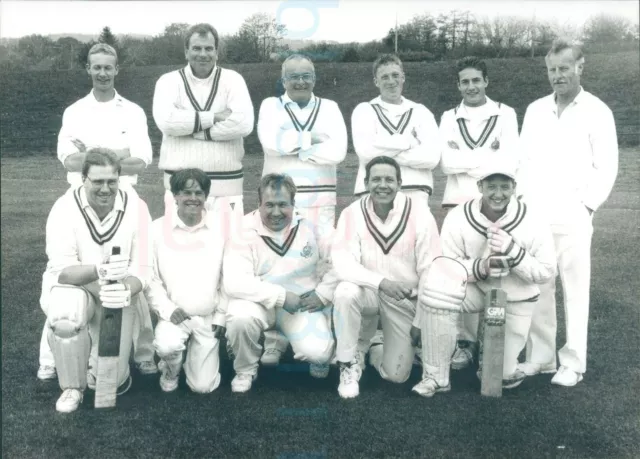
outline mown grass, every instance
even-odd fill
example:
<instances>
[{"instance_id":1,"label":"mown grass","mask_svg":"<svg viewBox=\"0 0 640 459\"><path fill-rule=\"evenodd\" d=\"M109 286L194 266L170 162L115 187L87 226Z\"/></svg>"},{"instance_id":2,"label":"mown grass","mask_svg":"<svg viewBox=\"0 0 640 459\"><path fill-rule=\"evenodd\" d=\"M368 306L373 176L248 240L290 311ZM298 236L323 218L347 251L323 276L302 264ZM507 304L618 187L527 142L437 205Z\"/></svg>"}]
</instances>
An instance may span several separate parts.
<instances>
[{"instance_id":1,"label":"mown grass","mask_svg":"<svg viewBox=\"0 0 640 459\"><path fill-rule=\"evenodd\" d=\"M2 195L2 457L13 458L166 458L193 457L292 458L455 457L502 458L630 458L640 456L639 356L636 345L640 340L637 262L640 252L638 237L640 150L622 149L620 173L611 197L594 218L592 293L588 365L584 381L572 390L549 385L550 376L532 377L497 401L481 397L473 369L454 373L452 392L432 399L420 399L409 391L420 375L415 368L408 383L397 385L383 381L370 367L363 376L360 398L343 402L337 395L338 374L334 368L327 380L317 381L309 377L304 366L291 365L262 371L252 392L239 396L230 392L231 368L226 360L222 366L222 385L213 393L202 397L189 392L183 380L177 393L162 394L156 378L135 375L132 391L119 399L116 411L95 411L90 392L79 412L64 416L56 413L54 406L60 391L56 383L42 384L36 378L39 339L44 316L38 305L41 275L45 267L44 226L51 205L66 189L62 167L53 157L3 158L1 163ZM154 219L162 214L162 178L154 163L140 178L139 193L148 202ZM339 168L339 210L351 201L357 159L353 154ZM261 155L245 158L245 190L256 190L262 166ZM441 173L437 173L433 206L438 217L444 182ZM255 192L245 193L246 211L258 206ZM564 341L564 329L560 326L558 342Z\"/></svg>"}]
</instances>

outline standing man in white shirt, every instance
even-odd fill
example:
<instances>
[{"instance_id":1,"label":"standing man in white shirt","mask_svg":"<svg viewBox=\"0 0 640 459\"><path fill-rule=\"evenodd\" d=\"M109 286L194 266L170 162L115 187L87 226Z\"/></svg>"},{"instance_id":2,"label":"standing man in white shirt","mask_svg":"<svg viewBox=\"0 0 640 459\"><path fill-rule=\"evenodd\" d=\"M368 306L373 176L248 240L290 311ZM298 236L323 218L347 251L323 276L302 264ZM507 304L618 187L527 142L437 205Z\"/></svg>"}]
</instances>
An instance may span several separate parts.
<instances>
[{"instance_id":1,"label":"standing man in white shirt","mask_svg":"<svg viewBox=\"0 0 640 459\"><path fill-rule=\"evenodd\" d=\"M279 97L269 97L262 102L259 113L258 134L265 154L263 176L273 173L285 173L292 178L296 186L296 208L301 216L311 221L329 235L334 232L335 220L336 190L337 181L336 166L345 159L347 148L347 131L342 114L336 102L316 96L313 92L316 76L313 62L306 56L293 54L282 63L282 79L286 93ZM261 360L263 364L276 365L287 348L287 340L275 330L265 332L265 352Z\"/></svg>"},{"instance_id":2,"label":"standing man in white shirt","mask_svg":"<svg viewBox=\"0 0 640 459\"><path fill-rule=\"evenodd\" d=\"M558 352L560 367L550 382L564 386L574 386L582 380L587 367L587 341L591 263L590 253L593 228L593 215L609 196L617 175L618 163L618 146L615 124L612 112L599 98L584 90L580 84L584 63L582 49L566 41L560 40L553 43L546 59L548 77L554 92L533 102L527 109L523 124L521 139L525 154L522 166L523 199L544 211L551 224L557 254L558 270L562 281L566 329L566 343ZM555 292L555 278L542 286L539 304L534 314L527 347L526 362L520 366L527 375L556 372L556 336L557 326Z\"/></svg>"},{"instance_id":3,"label":"standing man in white shirt","mask_svg":"<svg viewBox=\"0 0 640 459\"><path fill-rule=\"evenodd\" d=\"M463 98L458 106L445 112L442 116L440 124L441 167L447 179L442 205L446 212L455 206L480 197L477 182L483 172L493 163L516 170L518 165L518 124L515 110L505 104L491 100L486 94L489 81L486 63L482 60L472 56L461 58L456 64L457 86ZM465 368L470 364L477 349L478 314L465 314L460 316L458 342L452 361L452 368L457 370Z\"/></svg>"},{"instance_id":4,"label":"standing man in white shirt","mask_svg":"<svg viewBox=\"0 0 640 459\"><path fill-rule=\"evenodd\" d=\"M219 226L214 220L214 215L203 208L210 191L211 181L203 171L198 169L183 169L172 175L170 181L171 190L177 205L176 215L171 218L164 216L154 221L152 226L154 261L154 275L145 292L150 305L159 315L154 344L160 359L160 386L163 391L170 392L177 389L179 376L183 363L183 354L186 349L186 359L184 365L187 385L196 393L210 393L220 385L219 360L219 339L224 336L226 301L220 293L220 283L224 246L227 235L218 230Z\"/></svg>"},{"instance_id":5,"label":"standing man in white shirt","mask_svg":"<svg viewBox=\"0 0 640 459\"><path fill-rule=\"evenodd\" d=\"M148 133L147 117L141 107L118 94L114 87L115 79L119 71L117 54L114 48L107 44L99 43L91 47L88 53L86 69L92 80L93 89L88 95L72 104L64 111L61 129L58 138L57 155L67 171L67 180L70 185L70 191L82 185L83 181L81 171L87 150L94 148L108 148L117 154L120 160L121 172L119 179L119 188L127 191L132 199L138 196L133 187L137 182L137 178L152 161L152 148ZM154 361L153 338L153 328L147 304L143 295L138 295L135 306L137 314L134 330L134 360L141 374L153 374L158 371ZM46 326L41 339L38 378L43 380L54 379L56 374L53 358L46 336Z\"/></svg>"},{"instance_id":6,"label":"standing man in white shirt","mask_svg":"<svg viewBox=\"0 0 640 459\"><path fill-rule=\"evenodd\" d=\"M56 201L47 219L46 232L46 249L48 261L42 282L41 306L47 317L47 338L53 352L55 365L58 370L58 381L63 392L56 404L57 411L65 413L75 411L82 401L86 387L95 388L97 356L101 307L123 308L118 375L119 394L126 392L131 386L129 360L135 312L131 305L134 297L144 289L151 275L152 266L150 238L140 230L151 226L149 210L143 200L133 197L126 190L119 190L120 163L116 154L106 149L93 149L87 153L81 171L83 185L66 193ZM114 247L120 247L120 255L111 255Z\"/></svg>"},{"instance_id":7,"label":"standing man in white shirt","mask_svg":"<svg viewBox=\"0 0 640 459\"><path fill-rule=\"evenodd\" d=\"M211 211L231 211L234 217L232 224L239 223L243 215L243 171L242 160L245 154L243 139L253 131L254 116L253 107L245 81L239 73L217 66L219 43L218 31L209 24L196 24L188 29L185 35L185 57L188 63L184 68L161 75L156 84L153 102L153 117L163 136L160 153L159 168L164 171L165 197L165 215L172 215L171 208L176 204L170 190L170 177L175 171L186 168L198 168L205 171L212 181L211 191L205 207Z\"/></svg>"}]
</instances>

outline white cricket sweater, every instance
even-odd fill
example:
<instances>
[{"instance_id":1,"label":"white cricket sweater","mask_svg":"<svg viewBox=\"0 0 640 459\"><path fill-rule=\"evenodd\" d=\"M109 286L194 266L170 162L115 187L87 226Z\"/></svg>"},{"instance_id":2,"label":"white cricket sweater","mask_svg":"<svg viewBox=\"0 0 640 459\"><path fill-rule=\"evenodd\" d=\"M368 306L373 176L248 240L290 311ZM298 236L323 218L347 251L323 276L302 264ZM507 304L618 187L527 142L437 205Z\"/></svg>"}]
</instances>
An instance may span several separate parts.
<instances>
[{"instance_id":1,"label":"white cricket sweater","mask_svg":"<svg viewBox=\"0 0 640 459\"><path fill-rule=\"evenodd\" d=\"M467 268L469 282L475 282L485 294L492 288L500 288L506 291L508 301L514 302L521 301L536 300L540 293L538 285L546 282L555 277L557 264L552 233L547 221L540 215L534 212L523 202L512 197L505 214L495 222L491 222L480 211L481 199L472 200L451 210L444 221L441 233L442 249L443 255L456 259ZM480 260L489 256L490 252L486 234L489 227L498 227L510 234L516 244L508 255L513 258L510 274L500 279L483 276L479 268Z\"/></svg>"},{"instance_id":2,"label":"white cricket sweater","mask_svg":"<svg viewBox=\"0 0 640 459\"><path fill-rule=\"evenodd\" d=\"M486 103L479 107L468 107L463 103L443 114L440 125L440 143L442 151L441 166L443 173L448 176L442 204L446 207L458 205L480 196L477 186L477 182L487 168L491 168L493 163L508 163L513 171L517 169L520 156L517 117L514 109L504 104L494 102L487 97ZM448 143L454 141L458 148L452 148Z\"/></svg>"},{"instance_id":3,"label":"white cricket sweater","mask_svg":"<svg viewBox=\"0 0 640 459\"><path fill-rule=\"evenodd\" d=\"M287 291L300 295L314 290L325 304L333 301L333 295L337 282L334 274L331 270L322 276L318 276L319 262L328 258L330 247L330 239L320 233L312 222L295 214L289 227L278 233L272 232L262 224L258 210L245 215L243 222L243 233L230 237L226 244L223 265L223 284L227 295L231 298L239 298L260 304L269 309L283 306Z\"/></svg>"},{"instance_id":4,"label":"white cricket sweater","mask_svg":"<svg viewBox=\"0 0 640 459\"><path fill-rule=\"evenodd\" d=\"M200 79L193 75L191 68L188 64L185 68L162 75L156 84L153 103L153 118L164 135L160 152L159 168L170 173L177 170L192 167L197 167L205 171L212 181L210 196L234 196L243 194L243 175L242 160L244 156L243 138L250 134L253 128L254 118L253 107L245 81L240 74L232 70L215 67L208 78ZM229 108L231 114L226 120L213 123L213 114Z\"/></svg>"},{"instance_id":5,"label":"white cricket sweater","mask_svg":"<svg viewBox=\"0 0 640 459\"><path fill-rule=\"evenodd\" d=\"M297 188L295 206L300 208L336 206L336 165L345 159L347 148L347 132L343 117L336 103L331 100L317 97L313 95L308 104L302 109L285 94L280 97L271 97L264 100L260 108L258 124L258 135L265 155L264 159L263 176L270 173L285 173L291 176ZM328 135L328 140L311 146L311 133Z\"/></svg>"},{"instance_id":6,"label":"white cricket sweater","mask_svg":"<svg viewBox=\"0 0 640 459\"><path fill-rule=\"evenodd\" d=\"M332 253L333 266L339 279L364 287L377 290L381 281L386 278L392 281L402 282L417 290L420 280L433 259L441 254L440 241L435 220L428 208L418 205L413 205L412 200L402 192L398 192L392 208L384 223L374 212L370 196L364 196L350 205L341 213L336 231L333 236Z\"/></svg>"},{"instance_id":7,"label":"white cricket sweater","mask_svg":"<svg viewBox=\"0 0 640 459\"><path fill-rule=\"evenodd\" d=\"M205 213L201 222L193 227L189 227L177 216L177 211L173 211L171 215L161 217L152 223L152 233L154 261L154 276L144 293L150 306L157 311L162 319L169 321L172 313L179 307L191 316L207 316L214 313L213 323L224 326L226 322L226 300L220 292L220 283L225 239L225 235L218 230L220 226L211 213Z\"/></svg>"},{"instance_id":8,"label":"white cricket sweater","mask_svg":"<svg viewBox=\"0 0 640 459\"><path fill-rule=\"evenodd\" d=\"M386 156L394 158L400 164L403 190L422 190L431 195L433 190L433 180L432 171L440 162L440 153L438 127L433 114L423 105L404 98L399 105L385 103L379 96L369 102L360 103L354 110L352 116L352 135L354 147L359 159L359 166L354 191L357 196L367 193L364 181L366 164L376 156Z\"/></svg>"}]
</instances>

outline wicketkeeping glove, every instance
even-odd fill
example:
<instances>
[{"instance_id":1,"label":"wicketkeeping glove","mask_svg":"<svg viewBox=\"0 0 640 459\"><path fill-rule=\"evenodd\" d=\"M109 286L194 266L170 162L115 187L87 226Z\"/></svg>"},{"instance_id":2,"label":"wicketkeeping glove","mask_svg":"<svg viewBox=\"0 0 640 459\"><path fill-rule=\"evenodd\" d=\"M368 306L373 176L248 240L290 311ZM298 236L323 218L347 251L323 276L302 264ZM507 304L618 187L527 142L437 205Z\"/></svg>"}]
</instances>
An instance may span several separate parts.
<instances>
[{"instance_id":1,"label":"wicketkeeping glove","mask_svg":"<svg viewBox=\"0 0 640 459\"><path fill-rule=\"evenodd\" d=\"M99 293L101 303L104 307L117 309L130 306L131 302L131 292L129 289L128 285L121 283L115 283L113 284L108 284L101 286Z\"/></svg>"},{"instance_id":2,"label":"wicketkeeping glove","mask_svg":"<svg viewBox=\"0 0 640 459\"><path fill-rule=\"evenodd\" d=\"M100 281L118 281L123 279L127 276L130 258L126 255L111 255L108 261L103 264L97 265L97 272Z\"/></svg>"}]
</instances>

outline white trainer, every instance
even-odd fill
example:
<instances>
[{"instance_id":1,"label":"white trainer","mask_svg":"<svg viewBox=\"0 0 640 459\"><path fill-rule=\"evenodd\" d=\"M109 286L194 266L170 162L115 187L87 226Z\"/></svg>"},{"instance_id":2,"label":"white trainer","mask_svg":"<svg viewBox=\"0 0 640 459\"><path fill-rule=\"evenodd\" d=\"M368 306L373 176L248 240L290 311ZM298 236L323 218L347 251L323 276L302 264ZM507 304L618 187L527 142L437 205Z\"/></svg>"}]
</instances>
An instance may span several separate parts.
<instances>
[{"instance_id":1,"label":"white trainer","mask_svg":"<svg viewBox=\"0 0 640 459\"><path fill-rule=\"evenodd\" d=\"M451 387L450 383L446 386L440 386L433 378L426 377L412 388L412 391L423 397L431 397L440 392L446 392L450 391Z\"/></svg>"},{"instance_id":2,"label":"white trainer","mask_svg":"<svg viewBox=\"0 0 640 459\"><path fill-rule=\"evenodd\" d=\"M251 388L253 382L257 377L257 375L252 375L248 373L238 373L234 378L231 383L232 392L237 393L241 393L248 392Z\"/></svg>"},{"instance_id":3,"label":"white trainer","mask_svg":"<svg viewBox=\"0 0 640 459\"><path fill-rule=\"evenodd\" d=\"M37 378L42 381L48 381L56 379L57 375L55 366L40 365L37 374Z\"/></svg>"},{"instance_id":4,"label":"white trainer","mask_svg":"<svg viewBox=\"0 0 640 459\"><path fill-rule=\"evenodd\" d=\"M322 379L327 378L329 374L330 368L329 364L315 364L311 363L309 367L309 373L313 378Z\"/></svg>"},{"instance_id":5,"label":"white trainer","mask_svg":"<svg viewBox=\"0 0 640 459\"><path fill-rule=\"evenodd\" d=\"M164 360L160 360L159 365L158 364L161 374L159 380L159 384L161 388L164 392L170 392L174 391L178 388L179 378L179 374L175 375L169 371L169 367Z\"/></svg>"},{"instance_id":6,"label":"white trainer","mask_svg":"<svg viewBox=\"0 0 640 459\"><path fill-rule=\"evenodd\" d=\"M527 375L522 371L517 369L513 374L506 378L503 378L502 383L502 389L512 389L517 387L523 382Z\"/></svg>"},{"instance_id":7,"label":"white trainer","mask_svg":"<svg viewBox=\"0 0 640 459\"><path fill-rule=\"evenodd\" d=\"M266 348L260 360L261 363L266 366L274 366L278 365L282 356L283 352L278 349L274 348Z\"/></svg>"},{"instance_id":8,"label":"white trainer","mask_svg":"<svg viewBox=\"0 0 640 459\"><path fill-rule=\"evenodd\" d=\"M579 383L583 378L582 374L574 371L565 366L561 366L557 372L551 380L551 383L567 387L572 387Z\"/></svg>"},{"instance_id":9,"label":"white trainer","mask_svg":"<svg viewBox=\"0 0 640 459\"><path fill-rule=\"evenodd\" d=\"M467 368L473 361L473 355L475 348L476 344L468 341L458 341L456 348L453 355L451 359L451 368L454 370L461 370Z\"/></svg>"},{"instance_id":10,"label":"white trainer","mask_svg":"<svg viewBox=\"0 0 640 459\"><path fill-rule=\"evenodd\" d=\"M150 361L146 361L138 362L136 363L136 367L141 375L150 375L158 373L158 367L154 361L152 360L148 360Z\"/></svg>"},{"instance_id":11,"label":"white trainer","mask_svg":"<svg viewBox=\"0 0 640 459\"><path fill-rule=\"evenodd\" d=\"M340 397L345 399L354 398L359 395L359 382L362 372L358 363L354 361L347 364L340 362L340 381L338 389Z\"/></svg>"},{"instance_id":12,"label":"white trainer","mask_svg":"<svg viewBox=\"0 0 640 459\"><path fill-rule=\"evenodd\" d=\"M518 364L517 369L523 372L528 376L534 376L540 374L550 374L556 372L556 367L554 363L542 364L530 362L524 362Z\"/></svg>"},{"instance_id":13,"label":"white trainer","mask_svg":"<svg viewBox=\"0 0 640 459\"><path fill-rule=\"evenodd\" d=\"M83 392L77 389L65 389L62 394L59 398L56 403L56 410L61 413L70 413L77 410L81 403L83 399Z\"/></svg>"}]
</instances>

